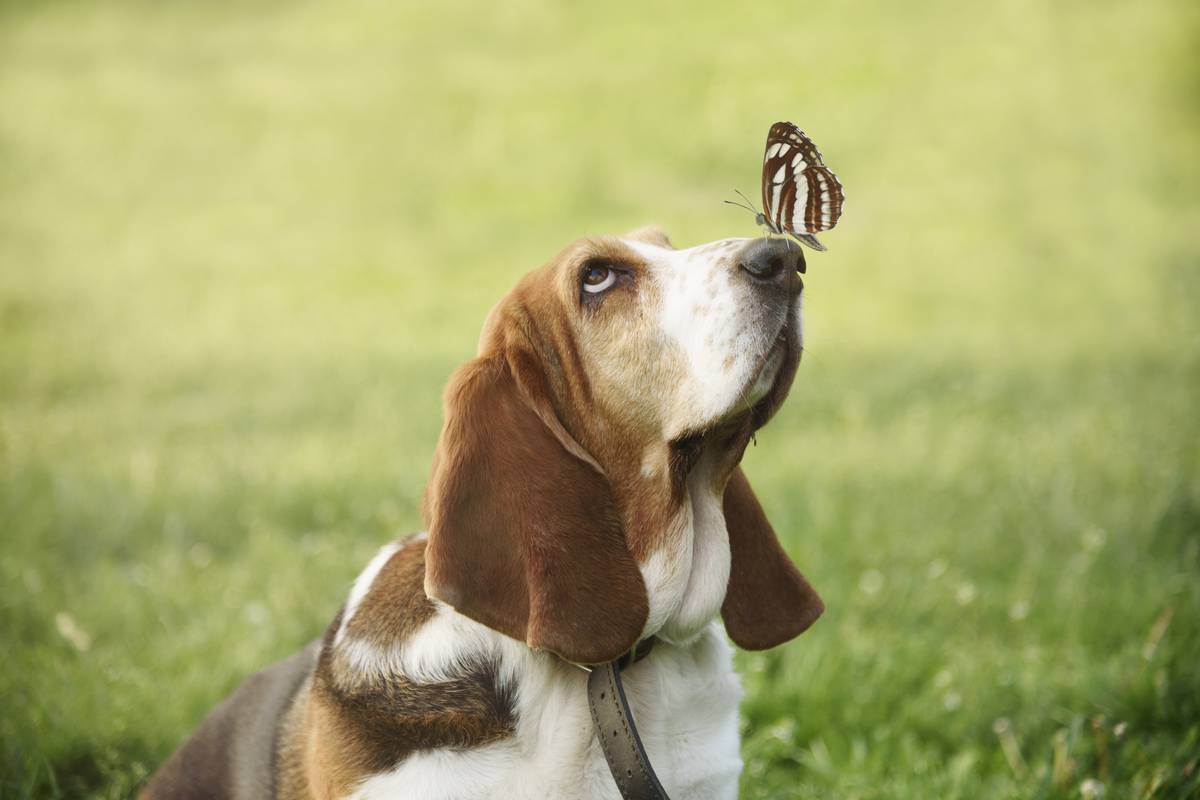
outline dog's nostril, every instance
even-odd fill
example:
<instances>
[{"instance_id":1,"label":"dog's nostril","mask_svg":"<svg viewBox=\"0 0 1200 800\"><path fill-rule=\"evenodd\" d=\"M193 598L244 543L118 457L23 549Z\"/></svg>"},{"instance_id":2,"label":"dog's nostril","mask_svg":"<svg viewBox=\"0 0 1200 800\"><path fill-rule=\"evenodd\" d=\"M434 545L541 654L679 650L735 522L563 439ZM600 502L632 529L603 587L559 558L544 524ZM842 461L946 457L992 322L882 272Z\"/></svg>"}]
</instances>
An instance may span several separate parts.
<instances>
[{"instance_id":1,"label":"dog's nostril","mask_svg":"<svg viewBox=\"0 0 1200 800\"><path fill-rule=\"evenodd\" d=\"M739 264L740 268L755 278L764 280L773 278L783 271L783 259L773 255L758 254L753 257L742 259Z\"/></svg>"},{"instance_id":2,"label":"dog's nostril","mask_svg":"<svg viewBox=\"0 0 1200 800\"><path fill-rule=\"evenodd\" d=\"M804 268L803 256L799 245L786 240L775 238L762 238L751 241L739 254L736 263L737 269L757 283L785 286L791 286L794 282L790 279L794 273L802 272Z\"/></svg>"}]
</instances>

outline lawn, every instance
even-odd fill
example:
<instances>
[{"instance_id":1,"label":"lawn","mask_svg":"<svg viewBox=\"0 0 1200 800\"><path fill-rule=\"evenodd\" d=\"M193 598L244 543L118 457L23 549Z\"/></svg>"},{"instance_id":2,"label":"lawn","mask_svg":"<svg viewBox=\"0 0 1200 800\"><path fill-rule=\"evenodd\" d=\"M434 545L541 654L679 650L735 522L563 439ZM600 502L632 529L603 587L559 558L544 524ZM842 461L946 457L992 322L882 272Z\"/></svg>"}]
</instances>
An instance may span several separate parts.
<instances>
[{"instance_id":1,"label":"lawn","mask_svg":"<svg viewBox=\"0 0 1200 800\"><path fill-rule=\"evenodd\" d=\"M0 797L125 798L211 706L245 676L319 634L378 545L419 525L418 505L440 423L440 392L452 369L471 355L485 311L515 279L577 236L661 223L681 245L754 232L750 215L721 203L736 187L755 194L763 139L775 119L793 119L812 134L847 187L846 217L808 264L806 356L789 403L748 454L745 467L789 550L825 598L829 611L809 634L768 654L744 654L744 798L1163 798L1200 797L1200 5L1183 0L791 3L398 3L14 2L0 6Z\"/></svg>"}]
</instances>

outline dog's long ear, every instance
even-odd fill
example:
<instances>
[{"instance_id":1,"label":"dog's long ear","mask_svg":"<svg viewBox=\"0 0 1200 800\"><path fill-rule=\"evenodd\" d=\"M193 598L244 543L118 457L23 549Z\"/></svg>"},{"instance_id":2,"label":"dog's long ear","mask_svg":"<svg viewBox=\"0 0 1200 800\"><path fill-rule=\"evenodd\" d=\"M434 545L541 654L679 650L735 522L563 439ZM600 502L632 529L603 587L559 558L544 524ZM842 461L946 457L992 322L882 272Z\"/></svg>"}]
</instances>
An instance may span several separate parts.
<instances>
[{"instance_id":1,"label":"dog's long ear","mask_svg":"<svg viewBox=\"0 0 1200 800\"><path fill-rule=\"evenodd\" d=\"M776 646L793 638L811 626L824 610L824 605L815 591L792 563L781 545L740 466L735 469L726 489L723 503L731 553L730 577L727 592L722 608L722 616L729 636L739 646L748 650L762 650Z\"/></svg>"},{"instance_id":2,"label":"dog's long ear","mask_svg":"<svg viewBox=\"0 0 1200 800\"><path fill-rule=\"evenodd\" d=\"M463 366L453 377L445 395L445 421L424 502L429 535L426 553L425 591L465 615L504 634L577 663L598 664L617 658L636 642L648 614L647 592L627 545L608 481L555 417L537 361L528 354L494 351Z\"/></svg>"}]
</instances>

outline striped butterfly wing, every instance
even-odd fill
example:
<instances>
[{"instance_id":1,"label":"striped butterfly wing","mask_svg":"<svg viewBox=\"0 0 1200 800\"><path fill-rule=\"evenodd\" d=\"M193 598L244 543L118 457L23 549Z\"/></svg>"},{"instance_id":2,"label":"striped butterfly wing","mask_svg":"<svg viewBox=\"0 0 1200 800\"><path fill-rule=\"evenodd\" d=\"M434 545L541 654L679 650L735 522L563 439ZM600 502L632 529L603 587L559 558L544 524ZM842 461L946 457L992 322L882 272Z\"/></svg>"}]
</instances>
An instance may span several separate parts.
<instances>
[{"instance_id":1,"label":"striped butterfly wing","mask_svg":"<svg viewBox=\"0 0 1200 800\"><path fill-rule=\"evenodd\" d=\"M763 205L767 223L777 233L788 233L823 250L812 234L833 228L840 218L844 201L843 187L835 174L824 165L820 152L810 138L790 122L777 122L770 128L765 151L762 182Z\"/></svg>"}]
</instances>

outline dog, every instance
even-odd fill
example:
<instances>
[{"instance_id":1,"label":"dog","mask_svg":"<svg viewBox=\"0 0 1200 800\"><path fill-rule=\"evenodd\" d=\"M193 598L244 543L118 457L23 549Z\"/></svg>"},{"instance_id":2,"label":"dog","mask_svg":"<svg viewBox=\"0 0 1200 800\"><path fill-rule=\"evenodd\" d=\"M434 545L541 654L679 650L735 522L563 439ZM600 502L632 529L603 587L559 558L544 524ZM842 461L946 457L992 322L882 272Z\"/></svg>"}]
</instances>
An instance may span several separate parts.
<instances>
[{"instance_id":1,"label":"dog","mask_svg":"<svg viewBox=\"0 0 1200 800\"><path fill-rule=\"evenodd\" d=\"M142 798L423 798L620 798L589 715L586 666L609 663L653 636L653 651L623 671L629 707L662 785L672 798L734 798L741 768L737 709L741 694L728 640L751 651L775 647L805 631L824 610L820 599L783 550L739 464L748 442L785 401L801 356L804 259L799 247L781 238L729 239L678 250L655 226L620 237L585 237L524 278L490 311L475 358L454 372L444 397L444 421L421 511L428 530L388 545L365 567L322 640L245 681L150 778Z\"/></svg>"}]
</instances>

